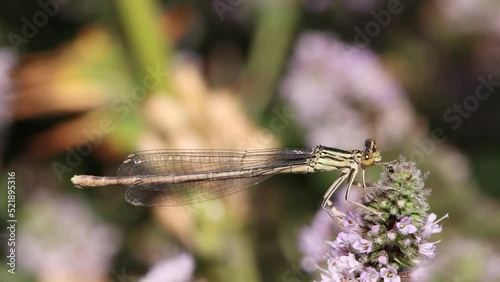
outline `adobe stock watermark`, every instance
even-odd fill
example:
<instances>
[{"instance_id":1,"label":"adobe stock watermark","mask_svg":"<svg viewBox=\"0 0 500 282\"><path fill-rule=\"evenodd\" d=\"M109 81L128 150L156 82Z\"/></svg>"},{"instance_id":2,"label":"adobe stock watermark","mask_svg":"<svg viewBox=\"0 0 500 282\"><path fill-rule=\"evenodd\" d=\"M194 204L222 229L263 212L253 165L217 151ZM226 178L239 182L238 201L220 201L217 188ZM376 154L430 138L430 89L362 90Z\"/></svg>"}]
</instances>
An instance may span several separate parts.
<instances>
[{"instance_id":1,"label":"adobe stock watermark","mask_svg":"<svg viewBox=\"0 0 500 282\"><path fill-rule=\"evenodd\" d=\"M274 139L275 134L279 133L285 130L286 127L292 123L292 121L296 119L296 115L292 112L289 106L285 104L281 109L281 110L275 107L271 110L273 115L268 122L268 126L259 130L259 132L244 142L242 148L247 148L251 146L264 147L268 147L267 145L271 143Z\"/></svg>"},{"instance_id":2,"label":"adobe stock watermark","mask_svg":"<svg viewBox=\"0 0 500 282\"><path fill-rule=\"evenodd\" d=\"M225 17L225 14L229 13L233 13L242 5L243 1L244 0L215 0L212 2L212 6L218 16L220 21L224 21Z\"/></svg>"},{"instance_id":3,"label":"adobe stock watermark","mask_svg":"<svg viewBox=\"0 0 500 282\"><path fill-rule=\"evenodd\" d=\"M455 103L443 113L443 120L448 124L449 124L452 130L456 130L460 128L464 119L468 119L474 112L478 110L482 102L483 102L490 98L492 94L496 92L496 88L500 86L500 81L495 81L493 76L491 73L487 78L480 76L476 77L479 83L476 87L474 93L465 97L461 103ZM423 162L425 158L433 154L436 148L436 144L443 143L447 138L445 130L441 128L436 128L431 131L430 138L415 141L417 149L411 152L409 156L411 160L415 161L417 164Z\"/></svg>"},{"instance_id":4,"label":"adobe stock watermark","mask_svg":"<svg viewBox=\"0 0 500 282\"><path fill-rule=\"evenodd\" d=\"M17 53L19 52L19 46L22 44L26 44L38 34L39 30L44 27L49 23L49 19L55 17L59 13L61 5L65 5L71 1L69 0L39 0L37 3L40 9L28 18L29 17L22 17L21 20L23 24L21 30L20 34L10 32L6 35L11 45L13 50Z\"/></svg>"},{"instance_id":5,"label":"adobe stock watermark","mask_svg":"<svg viewBox=\"0 0 500 282\"><path fill-rule=\"evenodd\" d=\"M378 36L382 31L383 29L388 27L392 20L392 17L401 13L404 9L404 7L400 0L389 0L386 5L384 9L381 9L377 12L373 10L369 12L373 19L365 24L362 28L355 26L354 29L355 34L353 40L355 48L351 48L345 49L347 54L345 56L348 58L361 49L368 47L371 42L371 40ZM405 0L409 2L412 0Z\"/></svg>"},{"instance_id":6,"label":"adobe stock watermark","mask_svg":"<svg viewBox=\"0 0 500 282\"><path fill-rule=\"evenodd\" d=\"M94 146L100 145L103 141L105 136L112 133L116 128L113 118L108 117L102 118L96 128L85 129L81 131L82 138L74 150L69 145L66 149L65 164L55 161L51 162L51 166L60 182L61 182L65 173L72 173L74 169L82 163L84 157L89 156L92 152ZM138 107L140 103L146 99L148 93L157 88L159 84L165 80L168 74L158 64L155 69L150 67L146 67L147 74L143 77L142 84L133 87L127 95L122 95L116 98L110 103L109 110L118 120L123 120L129 116L134 109Z\"/></svg>"}]
</instances>

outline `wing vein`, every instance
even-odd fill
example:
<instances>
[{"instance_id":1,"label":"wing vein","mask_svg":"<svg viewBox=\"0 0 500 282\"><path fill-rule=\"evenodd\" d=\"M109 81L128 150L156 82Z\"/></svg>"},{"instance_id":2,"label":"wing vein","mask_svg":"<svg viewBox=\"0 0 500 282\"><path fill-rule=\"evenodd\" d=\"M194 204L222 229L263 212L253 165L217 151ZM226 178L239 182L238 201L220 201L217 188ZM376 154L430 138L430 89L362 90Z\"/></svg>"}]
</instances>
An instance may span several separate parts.
<instances>
[{"instance_id":1,"label":"wing vein","mask_svg":"<svg viewBox=\"0 0 500 282\"><path fill-rule=\"evenodd\" d=\"M121 183L128 186L126 193L126 200L136 205L153 206L159 205L166 206L185 205L209 200L235 193L257 184L289 167L304 167L313 154L313 149L266 149L262 150L157 150L139 152L129 155L118 169L118 177L124 179L132 177L139 177L139 180L132 183Z\"/></svg>"}]
</instances>

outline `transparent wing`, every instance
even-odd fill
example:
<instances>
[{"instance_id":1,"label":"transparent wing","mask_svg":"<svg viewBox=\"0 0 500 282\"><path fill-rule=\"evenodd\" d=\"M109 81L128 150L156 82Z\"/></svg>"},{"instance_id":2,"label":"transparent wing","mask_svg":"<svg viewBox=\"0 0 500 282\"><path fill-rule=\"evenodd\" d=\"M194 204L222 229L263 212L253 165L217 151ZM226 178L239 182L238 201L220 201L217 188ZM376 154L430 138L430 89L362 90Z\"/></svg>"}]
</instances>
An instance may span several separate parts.
<instances>
[{"instance_id":1,"label":"transparent wing","mask_svg":"<svg viewBox=\"0 0 500 282\"><path fill-rule=\"evenodd\" d=\"M128 186L126 193L126 200L135 205L152 206L170 206L190 204L209 200L235 193L257 184L272 176L293 166L304 166L313 154L313 149L267 149L250 151L232 150L157 150L137 152L128 156L118 170L118 177L126 177L133 176L139 179L133 183L122 183ZM164 178L168 176L187 176L189 180L178 183L151 183L151 181L142 181L140 177L149 179L156 178ZM237 178L228 176L233 172L253 169L257 171L250 177ZM224 179L212 179L206 176L210 173L227 173L228 177Z\"/></svg>"}]
</instances>

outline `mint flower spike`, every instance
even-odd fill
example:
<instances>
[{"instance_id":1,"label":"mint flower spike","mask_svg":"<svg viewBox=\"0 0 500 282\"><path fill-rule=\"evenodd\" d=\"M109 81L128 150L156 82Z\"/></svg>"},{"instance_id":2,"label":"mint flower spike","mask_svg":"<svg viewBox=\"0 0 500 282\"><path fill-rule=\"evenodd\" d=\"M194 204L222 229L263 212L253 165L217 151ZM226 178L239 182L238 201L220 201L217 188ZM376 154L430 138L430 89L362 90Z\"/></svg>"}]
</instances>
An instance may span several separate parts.
<instances>
[{"instance_id":1,"label":"mint flower spike","mask_svg":"<svg viewBox=\"0 0 500 282\"><path fill-rule=\"evenodd\" d=\"M361 204L374 210L377 214L360 208L356 213L347 213L342 220L344 231L340 232L335 240L331 242L326 242L326 267L321 268L321 281L376 281L393 282L400 281L412 276L412 273L436 255L437 245L440 241L429 242L430 236L441 232L443 227L437 223L448 217L448 213L436 221L437 215L429 212L427 198L430 194L430 189L426 189L424 185L427 175L418 170L413 162L408 162L401 156L399 160L387 166L381 174L378 182L368 189L361 199Z\"/></svg>"}]
</instances>

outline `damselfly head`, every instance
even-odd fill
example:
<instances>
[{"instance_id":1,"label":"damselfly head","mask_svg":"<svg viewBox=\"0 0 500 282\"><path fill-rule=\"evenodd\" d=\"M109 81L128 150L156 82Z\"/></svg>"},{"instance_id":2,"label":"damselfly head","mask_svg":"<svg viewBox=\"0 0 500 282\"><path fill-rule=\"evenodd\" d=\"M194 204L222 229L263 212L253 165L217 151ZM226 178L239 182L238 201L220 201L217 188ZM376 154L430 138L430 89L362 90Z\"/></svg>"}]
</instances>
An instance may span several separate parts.
<instances>
[{"instance_id":1,"label":"damselfly head","mask_svg":"<svg viewBox=\"0 0 500 282\"><path fill-rule=\"evenodd\" d=\"M375 140L373 139L367 139L365 142L365 146L362 154L361 161L361 165L363 169L365 168L379 163L382 159L380 151L377 150L377 145Z\"/></svg>"}]
</instances>

